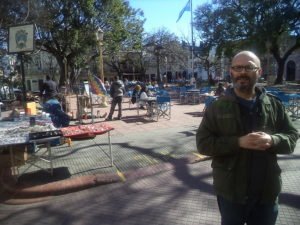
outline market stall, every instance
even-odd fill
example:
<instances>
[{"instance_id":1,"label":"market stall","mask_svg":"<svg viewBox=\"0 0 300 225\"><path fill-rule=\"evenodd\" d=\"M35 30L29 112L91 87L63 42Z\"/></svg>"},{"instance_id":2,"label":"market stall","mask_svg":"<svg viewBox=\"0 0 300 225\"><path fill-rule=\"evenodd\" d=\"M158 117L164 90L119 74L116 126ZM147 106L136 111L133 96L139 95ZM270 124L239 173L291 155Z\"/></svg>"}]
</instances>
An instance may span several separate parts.
<instances>
[{"instance_id":1,"label":"market stall","mask_svg":"<svg viewBox=\"0 0 300 225\"><path fill-rule=\"evenodd\" d=\"M31 167L34 166L47 171L52 174L53 172L51 148L51 143L55 140L60 140L62 133L58 129L53 126L52 122L48 118L38 117L26 117L18 118L13 121L0 121L0 152L2 160L6 160L10 162L2 166L10 167L12 169L12 173L17 179ZM51 169L45 168L41 168L37 163L41 160L48 163ZM28 167L20 173L19 171L19 167L24 165ZM42 144L46 146L46 148L39 148L38 144Z\"/></svg>"},{"instance_id":2,"label":"market stall","mask_svg":"<svg viewBox=\"0 0 300 225\"><path fill-rule=\"evenodd\" d=\"M0 166L10 167L16 180L23 174L27 172L32 166L48 172L52 175L53 173L53 150L52 143L65 143L65 140L86 138L90 137L94 137L97 135L107 134L109 151L110 166L113 166L113 158L110 133L114 128L105 123L99 123L58 128L54 127L50 119L42 116L34 116L28 117L24 116L23 118L18 118L13 121L0 121L0 150L1 160L4 160ZM22 167L22 171L18 171L20 167ZM43 167L41 166L41 162L43 162ZM10 163L3 163L7 161ZM99 144L95 142L96 144L100 146Z\"/></svg>"}]
</instances>

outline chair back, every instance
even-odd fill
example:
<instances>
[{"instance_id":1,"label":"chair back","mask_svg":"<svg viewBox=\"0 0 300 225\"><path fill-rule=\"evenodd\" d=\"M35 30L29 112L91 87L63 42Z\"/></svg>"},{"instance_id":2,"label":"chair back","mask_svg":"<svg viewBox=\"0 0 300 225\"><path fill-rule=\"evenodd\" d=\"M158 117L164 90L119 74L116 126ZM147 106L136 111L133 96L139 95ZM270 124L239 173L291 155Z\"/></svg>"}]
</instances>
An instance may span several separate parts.
<instances>
[{"instance_id":1,"label":"chair back","mask_svg":"<svg viewBox=\"0 0 300 225\"><path fill-rule=\"evenodd\" d=\"M164 90L157 90L156 95L157 96L164 96L168 97L169 95L168 91Z\"/></svg>"},{"instance_id":2,"label":"chair back","mask_svg":"<svg viewBox=\"0 0 300 225\"><path fill-rule=\"evenodd\" d=\"M187 89L184 85L184 87L180 87L179 90L180 93L184 93L188 90Z\"/></svg>"},{"instance_id":3,"label":"chair back","mask_svg":"<svg viewBox=\"0 0 300 225\"><path fill-rule=\"evenodd\" d=\"M171 100L170 96L157 96L156 103L156 108L157 122L158 120L158 119L163 117L164 118L171 119Z\"/></svg>"},{"instance_id":4,"label":"chair back","mask_svg":"<svg viewBox=\"0 0 300 225\"><path fill-rule=\"evenodd\" d=\"M170 104L171 100L170 96L157 96L157 101L156 99L157 104L169 103L167 102L169 102Z\"/></svg>"},{"instance_id":5,"label":"chair back","mask_svg":"<svg viewBox=\"0 0 300 225\"><path fill-rule=\"evenodd\" d=\"M200 93L202 94L211 92L211 87L209 86L204 87L200 88Z\"/></svg>"}]
</instances>

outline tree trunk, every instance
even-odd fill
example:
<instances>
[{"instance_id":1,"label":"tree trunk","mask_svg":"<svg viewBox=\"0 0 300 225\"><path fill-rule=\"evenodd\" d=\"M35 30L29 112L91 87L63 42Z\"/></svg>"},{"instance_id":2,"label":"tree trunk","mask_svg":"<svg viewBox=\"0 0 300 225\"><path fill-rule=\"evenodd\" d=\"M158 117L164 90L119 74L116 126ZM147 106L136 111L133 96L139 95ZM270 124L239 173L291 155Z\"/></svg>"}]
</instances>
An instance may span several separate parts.
<instances>
[{"instance_id":1,"label":"tree trunk","mask_svg":"<svg viewBox=\"0 0 300 225\"><path fill-rule=\"evenodd\" d=\"M280 55L280 51L278 46L276 45L271 48L271 52L273 55L277 63L278 68L277 71L277 76L275 82L275 84L282 84L283 79L284 69L285 63L289 56L297 49L299 49L300 45L300 43L296 42L295 43L293 46L286 50L282 58Z\"/></svg>"},{"instance_id":2,"label":"tree trunk","mask_svg":"<svg viewBox=\"0 0 300 225\"><path fill-rule=\"evenodd\" d=\"M277 67L277 76L275 82L275 84L282 84L283 80L283 76L284 70L285 60L281 58L281 60L280 58L277 62L278 69Z\"/></svg>"}]
</instances>

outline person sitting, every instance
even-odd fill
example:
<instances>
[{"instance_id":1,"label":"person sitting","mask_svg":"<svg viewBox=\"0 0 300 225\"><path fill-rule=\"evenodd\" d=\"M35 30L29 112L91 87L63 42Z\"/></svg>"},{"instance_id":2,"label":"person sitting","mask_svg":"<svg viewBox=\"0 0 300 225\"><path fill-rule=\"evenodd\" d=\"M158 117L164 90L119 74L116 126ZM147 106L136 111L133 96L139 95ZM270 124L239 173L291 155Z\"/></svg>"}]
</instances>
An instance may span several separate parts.
<instances>
[{"instance_id":1,"label":"person sitting","mask_svg":"<svg viewBox=\"0 0 300 225\"><path fill-rule=\"evenodd\" d=\"M137 100L138 95L139 96L141 88L141 86L137 84L134 88L132 93L131 102L133 104L135 104Z\"/></svg>"},{"instance_id":2,"label":"person sitting","mask_svg":"<svg viewBox=\"0 0 300 225\"><path fill-rule=\"evenodd\" d=\"M214 95L217 96L221 96L225 94L225 90L226 90L223 83L219 83L217 89L215 91Z\"/></svg>"},{"instance_id":3,"label":"person sitting","mask_svg":"<svg viewBox=\"0 0 300 225\"><path fill-rule=\"evenodd\" d=\"M54 126L58 128L62 127L66 127L69 126L70 120L70 119L69 115L64 112L61 105L57 99L55 98L51 98L43 104L43 111L50 114L50 117L52 122Z\"/></svg>"},{"instance_id":4,"label":"person sitting","mask_svg":"<svg viewBox=\"0 0 300 225\"><path fill-rule=\"evenodd\" d=\"M147 109L145 108L149 102L149 100L157 99L155 97L151 97L148 92L148 88L145 86L143 86L140 92L139 101L140 99L139 104L141 109Z\"/></svg>"}]
</instances>

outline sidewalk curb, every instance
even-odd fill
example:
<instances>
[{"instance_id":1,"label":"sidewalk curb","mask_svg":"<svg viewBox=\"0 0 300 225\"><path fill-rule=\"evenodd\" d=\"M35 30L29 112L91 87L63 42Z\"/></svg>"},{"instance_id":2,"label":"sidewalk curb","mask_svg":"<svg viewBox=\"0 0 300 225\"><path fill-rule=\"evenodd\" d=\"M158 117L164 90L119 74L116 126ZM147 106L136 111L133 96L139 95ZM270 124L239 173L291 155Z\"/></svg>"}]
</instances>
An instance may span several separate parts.
<instances>
[{"instance_id":1,"label":"sidewalk curb","mask_svg":"<svg viewBox=\"0 0 300 225\"><path fill-rule=\"evenodd\" d=\"M131 181L143 177L155 175L159 173L169 171L184 165L189 164L200 162L208 159L208 157L203 158L195 157L193 154L183 158L177 159L172 159L168 162L152 165L134 170L130 170L123 173L126 181L122 181L122 178L116 173L102 174L90 175L63 180L41 185L30 187L26 187L26 185L20 186L14 182L13 178L4 174L6 171L2 172L0 179L0 184L4 190L2 196L0 200L3 204L18 205L23 204L29 204L43 201L47 200L52 197L79 191L89 188L95 187L101 185L111 184L113 183Z\"/></svg>"}]
</instances>

